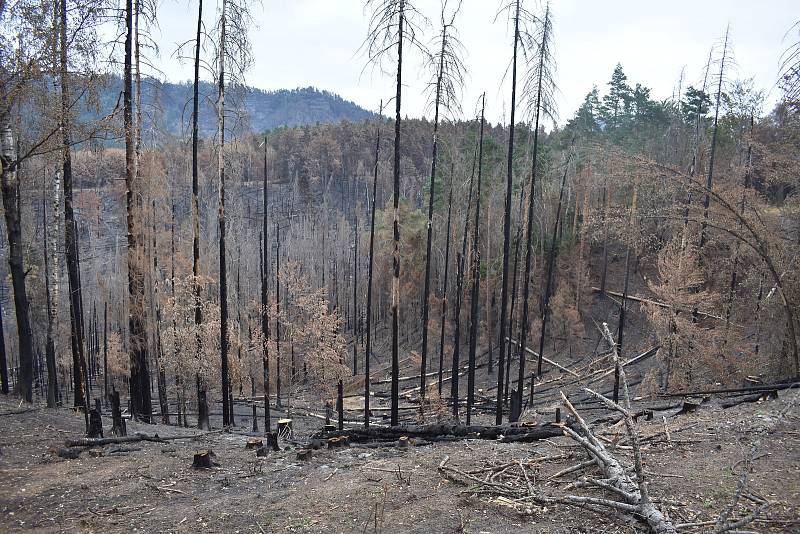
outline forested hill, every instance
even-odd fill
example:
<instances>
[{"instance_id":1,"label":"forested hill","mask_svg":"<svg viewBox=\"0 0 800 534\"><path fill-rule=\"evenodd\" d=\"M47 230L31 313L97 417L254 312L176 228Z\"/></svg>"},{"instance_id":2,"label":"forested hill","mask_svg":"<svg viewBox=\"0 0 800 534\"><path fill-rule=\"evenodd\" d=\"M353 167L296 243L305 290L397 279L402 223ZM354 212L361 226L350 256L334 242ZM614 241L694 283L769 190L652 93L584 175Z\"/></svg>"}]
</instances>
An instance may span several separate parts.
<instances>
[{"instance_id":1,"label":"forested hill","mask_svg":"<svg viewBox=\"0 0 800 534\"><path fill-rule=\"evenodd\" d=\"M226 107L228 111L228 125L233 128L242 128L255 132L261 132L284 126L296 126L319 123L358 122L372 117L373 113L333 93L311 87L288 90L266 91L253 88L242 89L230 88L226 94ZM192 82L175 83L163 82L153 79L147 79L142 82L143 131L162 130L174 135L180 135L182 130L189 131L191 114ZM199 129L202 137L215 135L217 125L215 105L217 88L212 82L200 82L201 101ZM122 90L121 78L111 77L101 92L100 99L106 112L113 108ZM247 117L247 123L236 121L237 117Z\"/></svg>"}]
</instances>

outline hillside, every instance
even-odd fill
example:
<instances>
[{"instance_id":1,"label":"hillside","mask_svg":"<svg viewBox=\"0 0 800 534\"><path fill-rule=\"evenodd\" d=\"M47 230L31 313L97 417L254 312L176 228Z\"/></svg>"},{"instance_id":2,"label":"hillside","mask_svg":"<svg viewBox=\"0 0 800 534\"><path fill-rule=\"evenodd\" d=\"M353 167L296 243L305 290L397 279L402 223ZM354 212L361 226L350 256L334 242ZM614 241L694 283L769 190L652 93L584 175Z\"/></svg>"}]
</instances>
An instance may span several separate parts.
<instances>
[{"instance_id":1,"label":"hillside","mask_svg":"<svg viewBox=\"0 0 800 534\"><path fill-rule=\"evenodd\" d=\"M260 132L286 126L297 126L345 121L358 122L372 117L373 113L333 93L312 87L267 91L249 88L230 88L226 95L226 104L230 113L228 120L231 127ZM188 131L190 124L192 93L192 83L188 81L180 83L163 82L149 78L144 80L142 89L143 131L164 130L171 135L180 135L183 128ZM217 128L215 104L216 96L216 86L209 82L200 82L201 105L199 129L202 136L213 136ZM114 107L122 90L122 80L118 77L111 77L99 96L105 114ZM237 117L247 117L245 124L237 121Z\"/></svg>"}]
</instances>

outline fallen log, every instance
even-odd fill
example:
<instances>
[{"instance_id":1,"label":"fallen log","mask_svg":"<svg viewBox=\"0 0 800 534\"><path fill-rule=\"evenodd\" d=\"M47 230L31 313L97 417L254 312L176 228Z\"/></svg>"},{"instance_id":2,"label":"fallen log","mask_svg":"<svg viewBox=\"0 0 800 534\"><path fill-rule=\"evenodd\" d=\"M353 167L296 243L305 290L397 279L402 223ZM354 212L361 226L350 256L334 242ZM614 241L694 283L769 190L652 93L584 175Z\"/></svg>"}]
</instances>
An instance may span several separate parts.
<instances>
[{"instance_id":1,"label":"fallen log","mask_svg":"<svg viewBox=\"0 0 800 534\"><path fill-rule=\"evenodd\" d=\"M778 399L778 390L765 390L765 391L724 400L720 402L720 406L724 409L730 408L741 404L755 402Z\"/></svg>"},{"instance_id":2,"label":"fallen log","mask_svg":"<svg viewBox=\"0 0 800 534\"><path fill-rule=\"evenodd\" d=\"M543 361L577 378L581 378L578 374L572 371L545 357L541 357ZM530 354L538 358L539 354L531 349L525 345L525 351ZM512 338L506 337L506 341L516 346L518 345L518 342Z\"/></svg>"},{"instance_id":3,"label":"fallen log","mask_svg":"<svg viewBox=\"0 0 800 534\"><path fill-rule=\"evenodd\" d=\"M542 425L532 426L514 426L506 425L494 426L442 424L416 425L405 425L389 427L347 429L343 431L320 433L323 437L328 438L340 436L349 436L351 442L386 441L396 441L403 437L425 438L431 442L443 437L466 439L484 439L495 440L512 436L517 436L516 441L533 441L562 436L562 427L547 423Z\"/></svg>"},{"instance_id":4,"label":"fallen log","mask_svg":"<svg viewBox=\"0 0 800 534\"><path fill-rule=\"evenodd\" d=\"M88 447L103 446L111 444L117 444L148 441L163 443L166 441L156 435L150 436L143 434L135 434L137 435L102 438L91 438L69 439L65 441L65 446L70 447Z\"/></svg>"},{"instance_id":5,"label":"fallen log","mask_svg":"<svg viewBox=\"0 0 800 534\"><path fill-rule=\"evenodd\" d=\"M727 388L711 389L683 392L672 392L662 393L658 396L665 397L672 397L693 396L710 395L728 393L749 393L753 392L789 389L796 386L800 386L800 382L796 381L779 383L759 385L737 388Z\"/></svg>"},{"instance_id":6,"label":"fallen log","mask_svg":"<svg viewBox=\"0 0 800 534\"><path fill-rule=\"evenodd\" d=\"M103 446L111 444L118 444L147 441L159 443L164 443L172 440L187 439L191 439L209 434L222 432L221 431L212 431L204 433L161 437L156 434L152 436L142 433L138 433L134 435L102 438L91 438L69 439L65 441L65 447L90 447Z\"/></svg>"},{"instance_id":7,"label":"fallen log","mask_svg":"<svg viewBox=\"0 0 800 534\"><path fill-rule=\"evenodd\" d=\"M650 299L628 295L618 292L609 290L605 290L606 294L621 298L635 302L653 305L659 307L667 309L673 308L672 305ZM720 316L686 307L679 307L679 311L685 311L705 317L712 318L718 320L725 320L725 318ZM599 293L603 292L600 288L592 287L592 291L595 293Z\"/></svg>"}]
</instances>

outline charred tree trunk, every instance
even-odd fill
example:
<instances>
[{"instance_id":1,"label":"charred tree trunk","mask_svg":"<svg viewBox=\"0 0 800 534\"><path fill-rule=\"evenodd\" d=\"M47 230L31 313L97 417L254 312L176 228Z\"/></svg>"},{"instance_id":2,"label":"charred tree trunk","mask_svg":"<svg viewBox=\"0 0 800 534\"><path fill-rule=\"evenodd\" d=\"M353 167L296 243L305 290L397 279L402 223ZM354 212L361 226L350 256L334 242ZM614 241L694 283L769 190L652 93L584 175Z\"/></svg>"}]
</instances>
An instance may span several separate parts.
<instances>
[{"instance_id":1,"label":"charred tree trunk","mask_svg":"<svg viewBox=\"0 0 800 534\"><path fill-rule=\"evenodd\" d=\"M353 313L352 324L353 346L353 375L357 375L357 356L358 334L357 326L358 310L358 244L359 240L358 221L358 216L356 213L355 218L354 249L353 274Z\"/></svg>"},{"instance_id":2,"label":"charred tree trunk","mask_svg":"<svg viewBox=\"0 0 800 534\"><path fill-rule=\"evenodd\" d=\"M280 228L276 222L275 228L276 236L275 278L276 308L275 326L276 332L275 340L276 344L276 408L282 408L281 395L281 362L280 343L281 339L280 318Z\"/></svg>"},{"instance_id":3,"label":"charred tree trunk","mask_svg":"<svg viewBox=\"0 0 800 534\"><path fill-rule=\"evenodd\" d=\"M161 310L158 301L158 280L159 276L158 257L157 235L156 230L156 213L155 200L152 201L153 225L152 231L153 233L152 245L153 263L153 278L151 282L153 290L153 299L155 307L155 328L156 332L155 349L157 372L157 382L159 402L161 413L161 420L163 424L170 424L169 409L167 394L166 374L164 366L163 349L161 338Z\"/></svg>"},{"instance_id":4,"label":"charred tree trunk","mask_svg":"<svg viewBox=\"0 0 800 534\"><path fill-rule=\"evenodd\" d=\"M218 115L218 171L219 201L218 212L219 246L220 339L222 404L223 416L223 426L231 426L229 393L230 387L228 353L228 334L227 330L228 314L227 284L225 198L225 117L224 110L225 88L226 20L227 1L223 0L220 25L221 31L220 42L217 109Z\"/></svg>"},{"instance_id":5,"label":"charred tree trunk","mask_svg":"<svg viewBox=\"0 0 800 534\"><path fill-rule=\"evenodd\" d=\"M197 352L196 357L198 364L202 356L202 343L199 331L202 323L201 288L199 282L199 258L200 254L199 241L200 226L199 219L198 131L199 109L199 78L202 25L202 16L203 0L198 0L198 11L194 65L192 131L192 199L193 265L192 269L195 298L194 320L195 324ZM198 407L198 427L202 429L210 429L208 418L208 409L206 404L206 387L200 374L196 372L196 383Z\"/></svg>"},{"instance_id":6,"label":"charred tree trunk","mask_svg":"<svg viewBox=\"0 0 800 534\"><path fill-rule=\"evenodd\" d=\"M502 390L504 378L505 340L508 302L508 282L511 215L511 199L513 184L513 164L517 68L517 50L520 37L519 27L520 7L520 0L515 0L514 30L512 64L512 84L507 162L506 190L504 210L502 278L501 303L498 346L500 355L497 388L496 411L496 424L501 425L503 417Z\"/></svg>"},{"instance_id":7,"label":"charred tree trunk","mask_svg":"<svg viewBox=\"0 0 800 534\"><path fill-rule=\"evenodd\" d=\"M108 339L107 335L108 331L107 312L108 307L107 302L104 302L104 313L103 342L103 362L104 384L104 395L106 406L108 406L109 397L108 368Z\"/></svg>"},{"instance_id":8,"label":"charred tree trunk","mask_svg":"<svg viewBox=\"0 0 800 534\"><path fill-rule=\"evenodd\" d=\"M717 87L714 119L712 129L712 135L709 160L709 166L707 175L706 188L707 192L704 196L703 203L704 212L699 245L699 249L701 252L706 242L706 226L709 215L710 197L709 193L712 187L716 151L719 113L721 105L722 93L721 89L723 81L724 71L728 50L728 45L729 29L726 29L725 40L724 40L722 57L720 63L719 77L717 81L718 87Z\"/></svg>"},{"instance_id":9,"label":"charred tree trunk","mask_svg":"<svg viewBox=\"0 0 800 534\"><path fill-rule=\"evenodd\" d=\"M378 122L376 129L375 162L373 172L373 179L371 197L371 212L369 256L366 313L366 334L365 357L364 400L364 429L369 428L370 414L370 368L372 325L373 274L374 256L375 214L376 208L376 193L380 151L380 123L382 115L383 105L383 101L381 101L379 109Z\"/></svg>"},{"instance_id":10,"label":"charred tree trunk","mask_svg":"<svg viewBox=\"0 0 800 534\"><path fill-rule=\"evenodd\" d=\"M622 358L623 350L623 337L625 324L629 278L629 269L630 249L629 245L626 250L624 286L618 326L618 332L616 344L619 358ZM614 403L618 402L620 381L619 366L615 366L613 397Z\"/></svg>"},{"instance_id":11,"label":"charred tree trunk","mask_svg":"<svg viewBox=\"0 0 800 534\"><path fill-rule=\"evenodd\" d=\"M128 310L131 408L134 415L149 423L152 410L150 391L150 377L148 363L146 339L146 330L144 322L144 281L142 261L144 256L140 237L142 216L140 185L136 180L132 90L133 5L131 0L126 0L126 34L125 43L123 116L125 133L126 189L128 263L128 287L129 305ZM82 316L79 301L75 311L76 319ZM65 171L65 199L67 177ZM82 348L82 343L77 344Z\"/></svg>"},{"instance_id":12,"label":"charred tree trunk","mask_svg":"<svg viewBox=\"0 0 800 534\"><path fill-rule=\"evenodd\" d=\"M2 311L2 303L0 303L0 392L7 395L9 392L9 380L5 340L5 334L3 326Z\"/></svg>"},{"instance_id":13,"label":"charred tree trunk","mask_svg":"<svg viewBox=\"0 0 800 534\"><path fill-rule=\"evenodd\" d=\"M269 324L268 277L268 252L269 248L268 237L268 194L267 171L267 140L265 136L264 143L263 202L262 234L263 244L260 243L263 252L260 256L261 290L261 318L262 340L262 359L264 390L265 417L264 426L266 434L271 433L270 410L270 378L269 355L269 339L270 335Z\"/></svg>"},{"instance_id":14,"label":"charred tree trunk","mask_svg":"<svg viewBox=\"0 0 800 534\"><path fill-rule=\"evenodd\" d=\"M0 165L3 205L5 213L6 229L9 246L9 265L14 293L14 301L19 343L19 363L20 369L16 385L17 392L25 402L33 402L33 358L32 333L28 314L29 304L25 283L26 274L24 266L20 197L20 186L18 176L18 167L16 159L16 150L12 132L8 125L3 125L3 129L0 133L0 155L2 159Z\"/></svg>"},{"instance_id":15,"label":"charred tree trunk","mask_svg":"<svg viewBox=\"0 0 800 534\"><path fill-rule=\"evenodd\" d=\"M423 298L422 333L421 365L420 370L420 409L422 413L427 389L426 382L428 346L429 299L430 287L431 254L432 244L432 221L434 206L438 143L439 114L442 86L442 82L447 35L446 30L447 26L444 26L443 30L435 92L432 156L429 191L426 250L426 259Z\"/></svg>"},{"instance_id":16,"label":"charred tree trunk","mask_svg":"<svg viewBox=\"0 0 800 534\"><path fill-rule=\"evenodd\" d=\"M442 292L442 304L440 332L439 362L438 379L438 393L441 399L443 380L444 352L445 326L446 326L447 306L447 298L448 282L451 233L451 216L453 189L453 167L451 164L450 188L448 199L448 205L446 231L446 238L444 268L444 278Z\"/></svg>"},{"instance_id":17,"label":"charred tree trunk","mask_svg":"<svg viewBox=\"0 0 800 534\"><path fill-rule=\"evenodd\" d=\"M517 226L514 250L514 263L512 279L512 290L509 320L509 330L514 332L514 314L518 301L517 297L518 291L517 283L518 279L518 271L519 249L521 238L521 224ZM513 344L509 343L506 358L505 381L503 388L503 404L507 406L509 397L509 386ZM524 190L521 195L521 199L524 198ZM522 208L519 212L522 213Z\"/></svg>"},{"instance_id":18,"label":"charred tree trunk","mask_svg":"<svg viewBox=\"0 0 800 534\"><path fill-rule=\"evenodd\" d=\"M523 308L521 322L520 347L525 347L527 342L529 319L530 284L533 256L532 244L533 224L533 211L535 203L536 183L538 168L538 160L539 126L541 111L541 96L543 69L543 54L539 59L540 64L538 73L534 131L533 153L527 214L525 245L525 264L522 303ZM524 348L518 348L519 356L517 394L518 398L510 415L509 419L513 422L517 421L521 412L525 373L525 355Z\"/></svg>"},{"instance_id":19,"label":"charred tree trunk","mask_svg":"<svg viewBox=\"0 0 800 534\"><path fill-rule=\"evenodd\" d=\"M473 253L472 278L471 313L468 364L468 384L467 405L466 424L469 425L471 421L471 414L474 401L476 354L478 331L480 292L479 294L480 278L480 254L478 246L479 240L481 186L482 178L482 169L485 99L485 92L482 98L482 104L480 128L478 164L475 216L473 232Z\"/></svg>"},{"instance_id":20,"label":"charred tree trunk","mask_svg":"<svg viewBox=\"0 0 800 534\"><path fill-rule=\"evenodd\" d=\"M397 425L399 421L399 330L400 266L400 233L399 210L400 184L401 110L402 76L402 60L405 12L405 0L400 0L398 10L398 33L397 50L398 54L395 101L395 132L393 162L393 243L392 266L392 299L391 303L392 317L392 343L390 424Z\"/></svg>"},{"instance_id":21,"label":"charred tree trunk","mask_svg":"<svg viewBox=\"0 0 800 534\"><path fill-rule=\"evenodd\" d=\"M80 370L84 359L83 312L81 305L81 289L79 280L75 223L73 204L73 183L71 159L71 136L70 121L68 116L70 103L67 51L67 9L66 0L60 0L59 14L60 18L59 31L61 114L60 118L62 134L62 162L64 186L65 255L67 264L71 327L71 340L73 367L74 406L83 406L85 402L85 393Z\"/></svg>"},{"instance_id":22,"label":"charred tree trunk","mask_svg":"<svg viewBox=\"0 0 800 534\"><path fill-rule=\"evenodd\" d=\"M563 199L565 184L571 158L571 153L567 157L560 187L560 191L555 220L551 240L551 245L546 276L545 290L542 309L542 319L536 376L540 376L542 372L542 365L547 324L549 317L549 307L552 289L552 283L555 260L557 253L557 233L561 217ZM532 403L534 388L534 379L532 376L530 388L530 398Z\"/></svg>"},{"instance_id":23,"label":"charred tree trunk","mask_svg":"<svg viewBox=\"0 0 800 534\"><path fill-rule=\"evenodd\" d=\"M465 212L465 217L461 251L456 253L456 264L457 268L456 279L456 303L454 311L454 335L451 377L451 399L454 418L458 419L459 387L460 353L461 325L461 307L463 299L463 285L465 260L469 231L470 213L472 201L474 179L476 170L477 154L474 154L469 184L468 195Z\"/></svg>"},{"instance_id":24,"label":"charred tree trunk","mask_svg":"<svg viewBox=\"0 0 800 534\"><path fill-rule=\"evenodd\" d=\"M120 397L119 392L114 389L113 388L110 396L112 411L112 425L111 434L117 436L127 436L126 423L124 419L123 420L120 404Z\"/></svg>"}]
</instances>

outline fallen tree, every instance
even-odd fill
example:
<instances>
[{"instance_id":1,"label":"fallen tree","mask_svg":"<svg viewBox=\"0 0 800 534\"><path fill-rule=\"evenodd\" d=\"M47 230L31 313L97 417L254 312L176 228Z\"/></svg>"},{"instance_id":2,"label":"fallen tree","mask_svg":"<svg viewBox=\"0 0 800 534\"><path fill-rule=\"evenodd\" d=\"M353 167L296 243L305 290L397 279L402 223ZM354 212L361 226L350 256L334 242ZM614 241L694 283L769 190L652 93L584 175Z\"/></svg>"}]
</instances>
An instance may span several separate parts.
<instances>
[{"instance_id":1,"label":"fallen tree","mask_svg":"<svg viewBox=\"0 0 800 534\"><path fill-rule=\"evenodd\" d=\"M342 436L348 436L352 442L384 441L395 441L403 437L423 438L429 441L435 441L442 438L449 440L453 438L470 439L480 439L516 441L534 441L561 436L563 427L571 425L569 421L567 425L551 423L532 426L513 426L507 425L493 426L446 424L404 425L388 427L379 427L366 429L358 428L329 432L322 432L317 436L326 438Z\"/></svg>"},{"instance_id":2,"label":"fallen tree","mask_svg":"<svg viewBox=\"0 0 800 534\"><path fill-rule=\"evenodd\" d=\"M571 438L586 450L590 460L581 464L577 471L590 466L596 466L603 475L599 478L583 478L570 485L575 488L591 488L608 493L608 497L573 495L555 495L546 493L533 484L523 462L518 462L512 467L519 473L511 475L517 483L498 480L494 477L483 479L472 474L447 465L449 458L445 457L439 466L440 474L451 480L476 487L476 493L487 493L503 497L513 504L520 505L531 502L543 505L564 504L584 508L600 513L613 512L630 516L647 525L651 531L658 533L676 533L676 528L655 505L650 498L642 462L637 425L631 408L626 378L610 333L604 323L604 334L613 349L613 357L620 375L625 407L587 388L583 390L621 414L633 449L634 475L632 479L626 466L597 438L566 396L561 392L562 400L569 413L574 417L575 426L561 425L562 433Z\"/></svg>"},{"instance_id":3,"label":"fallen tree","mask_svg":"<svg viewBox=\"0 0 800 534\"><path fill-rule=\"evenodd\" d=\"M552 475L551 480L592 467L599 470L600 475L595 477L584 476L571 482L566 488L585 488L601 492L601 495L581 495L547 492L533 483L535 472L529 472L537 458L470 470L462 470L448 465L449 457L445 457L439 465L441 475L455 482L469 486L471 492L477 495L492 495L498 501L514 507L524 507L532 503L543 505L569 505L601 513L627 516L646 525L651 532L672 534L680 529L714 525L714 533L731 532L754 521L770 504L762 498L744 494L748 469L747 464L732 500L716 521L677 525L664 515L650 497L647 478L643 465L641 446L636 416L642 414L632 411L627 379L612 336L604 322L603 335L611 347L614 361L619 373L622 392L622 404L616 403L607 397L588 388L584 388L584 392L619 414L624 422L633 461L632 466L621 460L595 434L562 391L561 397L565 407L574 420L574 425L561 427L563 433L581 446L589 456L587 460ZM757 504L757 508L747 515L739 519L732 518L734 508L739 500L745 497ZM755 445L745 460L746 464L753 460Z\"/></svg>"},{"instance_id":4,"label":"fallen tree","mask_svg":"<svg viewBox=\"0 0 800 534\"><path fill-rule=\"evenodd\" d=\"M137 433L134 435L100 438L90 438L68 439L64 442L66 447L90 447L103 446L111 444L119 444L146 441L160 443L166 443L167 441L183 439L192 439L210 434L219 433L223 431L221 430L202 433L161 437L156 434L151 436L143 433Z\"/></svg>"}]
</instances>

